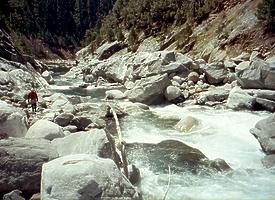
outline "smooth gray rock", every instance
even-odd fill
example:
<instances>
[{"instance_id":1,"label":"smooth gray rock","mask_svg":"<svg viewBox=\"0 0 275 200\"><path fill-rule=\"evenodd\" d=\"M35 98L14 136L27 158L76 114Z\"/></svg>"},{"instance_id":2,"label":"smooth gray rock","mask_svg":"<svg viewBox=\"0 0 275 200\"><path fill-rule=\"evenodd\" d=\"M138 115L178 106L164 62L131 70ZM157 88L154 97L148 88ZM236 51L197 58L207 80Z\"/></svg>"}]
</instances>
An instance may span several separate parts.
<instances>
[{"instance_id":1,"label":"smooth gray rock","mask_svg":"<svg viewBox=\"0 0 275 200\"><path fill-rule=\"evenodd\" d=\"M41 198L49 200L62 199L86 200L91 199L110 199L123 200L127 199L138 200L142 199L141 195L136 190L133 186L120 171L115 164L113 160L100 158L95 155L81 154L75 154L62 157L51 161L43 165L41 187ZM67 184L72 183L74 184Z\"/></svg>"},{"instance_id":2,"label":"smooth gray rock","mask_svg":"<svg viewBox=\"0 0 275 200\"><path fill-rule=\"evenodd\" d=\"M248 93L256 97L270 100L275 101L275 91L273 90L265 90L259 89L255 90L251 89L252 90L246 90Z\"/></svg>"},{"instance_id":3,"label":"smooth gray rock","mask_svg":"<svg viewBox=\"0 0 275 200\"><path fill-rule=\"evenodd\" d=\"M125 92L126 96L128 97L130 101L143 103L148 104L155 104L162 103L164 99L164 93L167 86L171 84L171 82L168 77L166 73L162 75L158 75L142 79L135 82L135 87L132 89Z\"/></svg>"},{"instance_id":4,"label":"smooth gray rock","mask_svg":"<svg viewBox=\"0 0 275 200\"><path fill-rule=\"evenodd\" d=\"M256 98L250 95L245 91L239 88L240 87L235 87L230 91L226 105L228 107L234 110L248 109L251 110L253 109L256 103Z\"/></svg>"},{"instance_id":5,"label":"smooth gray rock","mask_svg":"<svg viewBox=\"0 0 275 200\"><path fill-rule=\"evenodd\" d=\"M75 117L71 122L71 123L69 124L74 125L77 127L78 131L84 131L87 126L92 123L92 120L90 118L82 116L78 116L80 117Z\"/></svg>"},{"instance_id":6,"label":"smooth gray rock","mask_svg":"<svg viewBox=\"0 0 275 200\"><path fill-rule=\"evenodd\" d=\"M275 64L270 64L266 62L263 60L258 59L253 61L250 65L250 67L237 72L237 79L240 84L243 88L260 89L270 89L275 90Z\"/></svg>"},{"instance_id":7,"label":"smooth gray rock","mask_svg":"<svg viewBox=\"0 0 275 200\"><path fill-rule=\"evenodd\" d=\"M14 189L18 189L25 193L36 193L40 191L40 186L41 172L42 164L47 162L52 159L56 158L58 155L56 151L50 145L50 141L43 139L16 138L10 138L5 140L0 140L0 193L6 193Z\"/></svg>"},{"instance_id":8,"label":"smooth gray rock","mask_svg":"<svg viewBox=\"0 0 275 200\"><path fill-rule=\"evenodd\" d=\"M58 125L50 121L46 120L38 120L31 126L27 132L25 137L28 138L43 138L48 140L52 140L56 138L64 137L65 136L61 127Z\"/></svg>"},{"instance_id":9,"label":"smooth gray rock","mask_svg":"<svg viewBox=\"0 0 275 200\"><path fill-rule=\"evenodd\" d=\"M92 129L92 130L85 132L79 132L73 133L63 138L59 138L55 139L51 142L51 144L57 151L60 157L61 156L62 156L74 154L94 154L99 156L107 154L102 152L102 151L107 144L108 142L105 132L103 129ZM111 157L111 155L108 156Z\"/></svg>"},{"instance_id":10,"label":"smooth gray rock","mask_svg":"<svg viewBox=\"0 0 275 200\"><path fill-rule=\"evenodd\" d=\"M198 104L204 104L208 102L222 102L227 99L232 88L231 89L230 85L226 84L226 85L218 87L210 87L208 91L204 92L201 92L197 101Z\"/></svg>"},{"instance_id":11,"label":"smooth gray rock","mask_svg":"<svg viewBox=\"0 0 275 200\"><path fill-rule=\"evenodd\" d=\"M173 102L178 100L182 100L181 96L182 97L183 97L181 91L178 87L172 86L168 86L165 91L165 96L167 100L172 102L173 100Z\"/></svg>"},{"instance_id":12,"label":"smooth gray rock","mask_svg":"<svg viewBox=\"0 0 275 200\"><path fill-rule=\"evenodd\" d=\"M266 154L275 154L275 114L271 115L271 116L256 123L255 128L251 129L250 131L256 138L259 142L263 150Z\"/></svg>"},{"instance_id":13,"label":"smooth gray rock","mask_svg":"<svg viewBox=\"0 0 275 200\"><path fill-rule=\"evenodd\" d=\"M236 66L235 71L236 72L238 72L249 68L250 64L250 62L249 61L245 61L240 63Z\"/></svg>"},{"instance_id":14,"label":"smooth gray rock","mask_svg":"<svg viewBox=\"0 0 275 200\"><path fill-rule=\"evenodd\" d=\"M214 63L209 65L205 64L203 70L206 76L207 81L211 84L217 84L222 83L227 76L228 75L228 71L227 70L224 66L224 64L220 62L221 63Z\"/></svg>"},{"instance_id":15,"label":"smooth gray rock","mask_svg":"<svg viewBox=\"0 0 275 200\"><path fill-rule=\"evenodd\" d=\"M21 109L15 107L6 103L6 102L0 100L0 134L5 134L9 136L16 137L24 137L27 131L27 116L25 112Z\"/></svg>"}]
</instances>

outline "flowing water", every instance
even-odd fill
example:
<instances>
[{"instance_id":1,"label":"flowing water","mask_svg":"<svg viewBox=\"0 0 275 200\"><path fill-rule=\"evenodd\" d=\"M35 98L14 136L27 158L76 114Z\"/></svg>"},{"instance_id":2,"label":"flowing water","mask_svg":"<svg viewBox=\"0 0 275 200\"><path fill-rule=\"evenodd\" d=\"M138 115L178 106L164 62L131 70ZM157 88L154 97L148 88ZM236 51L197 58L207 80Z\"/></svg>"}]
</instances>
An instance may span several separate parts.
<instances>
[{"instance_id":1,"label":"flowing water","mask_svg":"<svg viewBox=\"0 0 275 200\"><path fill-rule=\"evenodd\" d=\"M144 198L148 200L163 199L168 190L166 199L175 200L194 200L230 199L242 200L251 199L255 200L270 199L275 199L275 168L267 169L262 166L261 160L264 156L258 141L249 133L249 129L253 127L260 120L271 114L264 112L250 112L226 110L218 110L213 108L198 106L179 107L175 105L167 105L169 106L150 107L154 114L150 112L146 113L138 113L126 117L121 123L123 135L123 139L127 142L157 143L166 139L175 139L183 142L202 151L209 159L223 158L234 170L224 173L202 174L194 174L186 172L181 174L171 172L170 175L161 171L157 172L150 171L150 163L144 159L146 155L137 154L133 153L134 163L141 171L141 181L138 187L142 193ZM62 80L62 82L58 81L56 85L52 87L52 90L71 95L89 96L94 101L94 96L99 97L104 96L104 91L93 90L91 93L84 89L80 89L72 90L73 83L70 81ZM200 125L187 134L176 131L174 127L176 120L185 116L191 116L200 120ZM170 178L170 186L167 185Z\"/></svg>"}]
</instances>

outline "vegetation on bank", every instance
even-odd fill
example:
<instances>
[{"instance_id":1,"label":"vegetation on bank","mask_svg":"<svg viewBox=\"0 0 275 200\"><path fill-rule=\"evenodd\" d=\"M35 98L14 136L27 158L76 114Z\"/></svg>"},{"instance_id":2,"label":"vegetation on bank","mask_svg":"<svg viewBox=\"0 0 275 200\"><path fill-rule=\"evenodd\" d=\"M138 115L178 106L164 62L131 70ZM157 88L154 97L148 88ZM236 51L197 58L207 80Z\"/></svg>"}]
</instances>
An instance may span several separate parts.
<instances>
[{"instance_id":1,"label":"vegetation on bank","mask_svg":"<svg viewBox=\"0 0 275 200\"><path fill-rule=\"evenodd\" d=\"M264 0L258 5L257 15L260 20L263 20L267 22L268 29L273 32L275 32L275 0Z\"/></svg>"},{"instance_id":2,"label":"vegetation on bank","mask_svg":"<svg viewBox=\"0 0 275 200\"><path fill-rule=\"evenodd\" d=\"M168 35L174 27L180 27L187 30L182 30L176 37L179 46L184 46L187 37L192 34L192 28L204 20L208 18L210 13L217 13L224 9L224 5L231 1L215 0L112 0L11 0L2 0L0 10L0 27L4 27L9 31L18 47L26 53L42 57L45 55L39 53L45 47L55 53L55 49L63 49L73 51L77 47L91 43L92 51L105 41L111 42L115 40L122 41L127 40L131 50L135 50L141 38L145 38L152 35ZM275 30L275 0L264 0L259 6L257 14L259 19L266 21L271 30Z\"/></svg>"}]
</instances>

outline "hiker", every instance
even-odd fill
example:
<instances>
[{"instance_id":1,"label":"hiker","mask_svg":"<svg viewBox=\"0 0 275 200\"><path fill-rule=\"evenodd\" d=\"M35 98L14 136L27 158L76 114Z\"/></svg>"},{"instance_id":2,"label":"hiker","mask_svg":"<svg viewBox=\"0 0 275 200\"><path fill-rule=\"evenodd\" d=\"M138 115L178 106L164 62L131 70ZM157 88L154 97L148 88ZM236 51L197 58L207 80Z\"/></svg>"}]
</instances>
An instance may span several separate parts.
<instances>
[{"instance_id":1,"label":"hiker","mask_svg":"<svg viewBox=\"0 0 275 200\"><path fill-rule=\"evenodd\" d=\"M36 91L33 89L32 88L28 95L28 103L30 103L32 108L32 112L36 113L34 112L36 112L38 97Z\"/></svg>"}]
</instances>

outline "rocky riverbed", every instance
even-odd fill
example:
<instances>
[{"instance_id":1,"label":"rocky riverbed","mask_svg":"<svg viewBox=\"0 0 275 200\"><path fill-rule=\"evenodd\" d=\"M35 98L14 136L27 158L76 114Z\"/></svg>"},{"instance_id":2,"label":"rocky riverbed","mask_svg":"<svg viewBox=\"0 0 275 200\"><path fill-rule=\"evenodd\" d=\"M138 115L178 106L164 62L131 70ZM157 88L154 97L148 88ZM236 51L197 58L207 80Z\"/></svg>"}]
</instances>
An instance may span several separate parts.
<instances>
[{"instance_id":1,"label":"rocky riverbed","mask_svg":"<svg viewBox=\"0 0 275 200\"><path fill-rule=\"evenodd\" d=\"M265 174L270 168L274 174L274 127L275 122L273 113L275 109L275 57L265 58L258 52L244 53L236 57L214 63L207 63L202 59L196 60L175 51L147 51L141 48L135 53L128 53L121 49L121 44L115 43L105 44L92 55L83 50L77 54L77 62L69 67L69 71L57 76L51 66L40 75L30 66L1 59L0 81L1 85L0 118L0 160L0 192L4 199L24 197L28 198L39 192L41 199L162 199L163 195L154 195L142 186L147 178L143 173L149 169L153 178L157 174L168 174L168 165L174 174L181 176L185 173L189 179L199 178L203 175L217 178L216 174L229 174L235 176L239 169L230 158L228 162L226 157L217 157L201 150L199 145L193 145L201 138L193 137L190 143L189 134L205 137L203 128L204 120L192 115L184 117L185 111L181 110L196 105L205 116L209 115L207 108L227 113L231 111L235 113L247 112L261 117L253 118L260 121L246 127L246 134L251 128L251 132L259 142L266 157L260 156L256 160L263 158L261 169ZM119 142L119 134L112 110L114 110L121 124L129 165L128 177L117 160L111 140ZM24 96L33 85L39 91L38 113L31 113L26 106ZM159 135L158 140L151 140L155 133L152 129L144 130L146 123L156 126L166 133L165 137ZM170 111L178 114L173 116L167 113L163 117L157 110L173 104L178 108ZM267 185L257 197L269 198L275 195ZM178 193L183 196L170 194L169 199L185 198L187 193ZM142 137L135 140L129 139L129 133ZM246 135L243 145L254 138ZM239 197L250 198L254 195L250 193ZM173 137L175 132L184 136ZM134 129L138 122L141 129ZM275 183L267 179L271 186ZM208 195L199 197L210 199ZM144 171L144 164L149 166ZM256 155L262 154L258 149ZM248 170L244 166L241 170ZM118 146L115 152L119 153ZM171 130L176 131L170 135ZM139 161L143 164L139 167Z\"/></svg>"}]
</instances>

